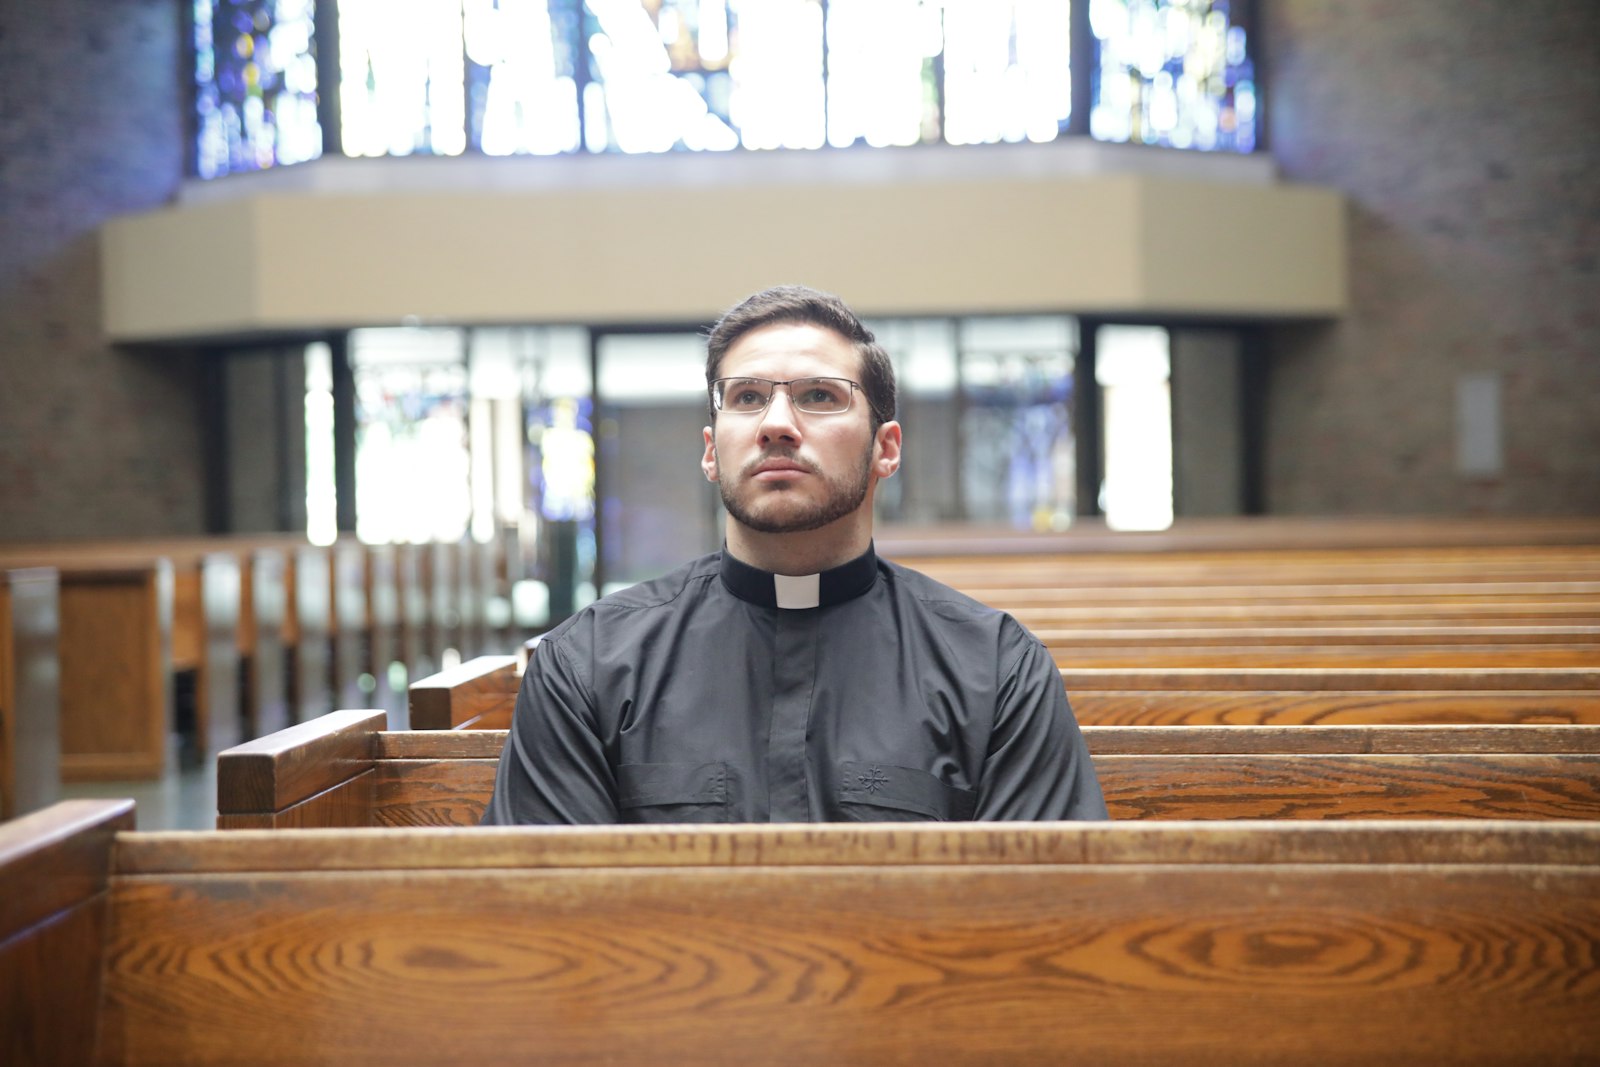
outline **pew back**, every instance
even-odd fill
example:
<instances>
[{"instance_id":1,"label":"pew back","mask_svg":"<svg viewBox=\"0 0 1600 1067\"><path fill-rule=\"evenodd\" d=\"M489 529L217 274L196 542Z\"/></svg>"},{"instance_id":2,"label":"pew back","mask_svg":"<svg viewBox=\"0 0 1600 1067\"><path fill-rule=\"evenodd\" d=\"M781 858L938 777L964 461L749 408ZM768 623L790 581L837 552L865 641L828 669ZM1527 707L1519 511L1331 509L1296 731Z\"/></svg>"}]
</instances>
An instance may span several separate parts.
<instances>
[{"instance_id":1,"label":"pew back","mask_svg":"<svg viewBox=\"0 0 1600 1067\"><path fill-rule=\"evenodd\" d=\"M1237 727L1084 728L1111 817L1121 820L1314 819L1600 819L1600 727ZM383 731L382 713L347 710L229 751L218 762L219 829L475 825L488 802L505 731Z\"/></svg>"},{"instance_id":2,"label":"pew back","mask_svg":"<svg viewBox=\"0 0 1600 1067\"><path fill-rule=\"evenodd\" d=\"M60 867L53 898L22 914L0 893L0 950L36 962L24 983L0 966L0 1004L6 1011L7 1063L95 1062L107 1067L188 1064L642 1064L1165 1063L1584 1063L1600 1055L1600 824L1090 824L438 830L169 834L120 833L112 812L48 840L0 827L0 886L12 886L19 866ZM74 942L41 915L90 915Z\"/></svg>"}]
</instances>

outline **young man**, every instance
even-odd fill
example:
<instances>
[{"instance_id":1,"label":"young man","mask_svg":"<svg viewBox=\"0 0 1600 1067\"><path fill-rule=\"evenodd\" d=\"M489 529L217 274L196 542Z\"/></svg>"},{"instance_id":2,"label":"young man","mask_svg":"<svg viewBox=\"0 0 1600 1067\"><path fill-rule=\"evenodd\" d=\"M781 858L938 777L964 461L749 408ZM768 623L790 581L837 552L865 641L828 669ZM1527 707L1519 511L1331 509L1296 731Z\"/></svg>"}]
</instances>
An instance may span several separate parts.
<instances>
[{"instance_id":1,"label":"young man","mask_svg":"<svg viewBox=\"0 0 1600 1067\"><path fill-rule=\"evenodd\" d=\"M1104 819L1107 809L1049 651L1013 620L913 571L876 558L871 541L875 484L896 472L902 456L893 371L886 354L843 301L808 288L780 287L753 295L724 315L709 334L707 370L711 426L704 430L703 471L718 486L727 511L724 550L597 602L552 630L538 646L522 685L485 824L546 823Z\"/></svg>"}]
</instances>

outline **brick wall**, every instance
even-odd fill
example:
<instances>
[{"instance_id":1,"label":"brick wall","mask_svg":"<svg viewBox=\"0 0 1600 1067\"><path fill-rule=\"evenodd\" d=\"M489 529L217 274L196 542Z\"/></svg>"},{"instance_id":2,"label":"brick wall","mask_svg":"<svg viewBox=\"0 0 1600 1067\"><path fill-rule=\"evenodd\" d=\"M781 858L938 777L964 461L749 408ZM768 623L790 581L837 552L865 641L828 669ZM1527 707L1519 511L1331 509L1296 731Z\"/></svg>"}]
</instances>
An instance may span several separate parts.
<instances>
[{"instance_id":1,"label":"brick wall","mask_svg":"<svg viewBox=\"0 0 1600 1067\"><path fill-rule=\"evenodd\" d=\"M1286 179L1336 186L1350 198L1352 312L1334 326L1274 330L1266 458L1268 510L1289 513L1600 513L1600 88L1600 3L1559 0L1509 4L1494 0L1265 0L1271 148ZM1465 374L1498 374L1501 381L1504 470L1499 476L1465 476L1456 471L1456 385Z\"/></svg>"},{"instance_id":2,"label":"brick wall","mask_svg":"<svg viewBox=\"0 0 1600 1067\"><path fill-rule=\"evenodd\" d=\"M0 416L0 541L193 532L202 526L199 380L192 354L132 354L111 349L101 334L97 228L109 217L159 206L174 194L182 173L183 129L178 61L180 4L165 0L0 0Z\"/></svg>"}]
</instances>

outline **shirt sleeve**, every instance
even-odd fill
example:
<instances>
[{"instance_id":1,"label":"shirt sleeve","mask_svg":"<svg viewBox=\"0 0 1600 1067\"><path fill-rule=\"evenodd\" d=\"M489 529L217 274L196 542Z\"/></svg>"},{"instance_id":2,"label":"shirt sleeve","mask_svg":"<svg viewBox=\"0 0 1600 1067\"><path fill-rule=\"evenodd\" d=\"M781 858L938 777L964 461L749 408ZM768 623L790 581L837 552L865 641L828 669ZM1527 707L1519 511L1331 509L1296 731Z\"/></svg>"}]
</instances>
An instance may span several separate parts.
<instances>
[{"instance_id":1,"label":"shirt sleeve","mask_svg":"<svg viewBox=\"0 0 1600 1067\"><path fill-rule=\"evenodd\" d=\"M563 648L565 641L546 640L540 643L530 660L517 696L513 720L497 771L494 791L481 825L550 824L605 824L618 822L615 778L594 725L594 706L588 689Z\"/></svg>"},{"instance_id":2,"label":"shirt sleeve","mask_svg":"<svg viewBox=\"0 0 1600 1067\"><path fill-rule=\"evenodd\" d=\"M1005 644L1008 651L1015 649L1013 665L1002 672L998 709L979 786L975 820L1105 820L1109 816L1082 734L1069 705L1057 667L1047 649L1015 621L1006 620L1016 640Z\"/></svg>"}]
</instances>

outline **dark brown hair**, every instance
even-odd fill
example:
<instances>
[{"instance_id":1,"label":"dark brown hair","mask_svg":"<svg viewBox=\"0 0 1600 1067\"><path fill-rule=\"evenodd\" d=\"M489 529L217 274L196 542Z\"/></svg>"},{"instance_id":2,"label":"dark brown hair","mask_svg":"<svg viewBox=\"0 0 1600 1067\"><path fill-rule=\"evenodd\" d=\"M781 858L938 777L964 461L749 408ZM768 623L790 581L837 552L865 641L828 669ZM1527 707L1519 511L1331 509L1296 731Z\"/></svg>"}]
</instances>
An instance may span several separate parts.
<instances>
[{"instance_id":1,"label":"dark brown hair","mask_svg":"<svg viewBox=\"0 0 1600 1067\"><path fill-rule=\"evenodd\" d=\"M861 386L870 410L872 429L896 417L896 381L890 357L851 309L838 296L805 287L792 285L773 287L751 295L723 314L710 330L707 341L706 387L717 378L721 361L731 347L747 333L774 324L807 324L833 331L853 344L861 359Z\"/></svg>"}]
</instances>

